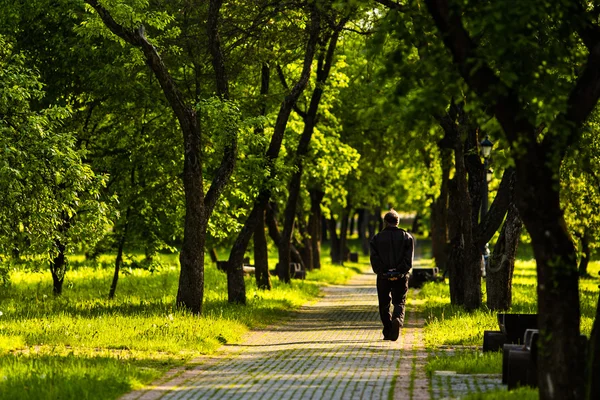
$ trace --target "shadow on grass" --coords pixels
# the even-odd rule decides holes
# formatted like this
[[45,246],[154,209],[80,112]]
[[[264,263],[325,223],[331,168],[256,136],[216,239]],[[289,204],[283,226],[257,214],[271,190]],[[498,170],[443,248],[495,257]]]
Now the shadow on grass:
[[7,400],[13,399],[26,400],[49,400],[112,399],[155,379],[178,363],[176,359],[161,360],[151,359],[134,359],[120,360],[116,357],[75,355],[3,354],[0,358],[0,365],[3,376],[3,382],[0,386],[0,398]]

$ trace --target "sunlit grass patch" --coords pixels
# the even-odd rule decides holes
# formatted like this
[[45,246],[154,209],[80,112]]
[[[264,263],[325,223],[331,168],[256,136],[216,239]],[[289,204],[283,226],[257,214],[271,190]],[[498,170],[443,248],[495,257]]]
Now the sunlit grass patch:
[[475,393],[471,393],[461,398],[464,400],[538,400],[539,396],[537,389],[526,387],[521,387],[514,390],[508,391],[498,391]]
[[289,315],[291,311],[317,297],[322,285],[343,283],[366,266],[352,263],[345,267],[324,263],[321,270],[308,273],[307,280],[292,280],[291,284],[281,283],[276,277],[272,278],[273,289],[268,291],[256,289],[254,277],[246,277],[247,305],[228,304],[226,275],[208,262],[205,268],[205,288],[202,317],[174,308],[179,272],[176,256],[166,256],[151,269],[126,267],[122,270],[115,299],[107,299],[113,272],[111,268],[99,268],[108,263],[102,257],[89,265],[82,261],[67,272],[62,297],[52,296],[52,283],[49,272],[28,268],[12,271],[11,286],[0,292],[0,399],[110,399],[149,382],[168,370],[198,355],[212,353],[224,343],[238,343],[249,329],[265,326]]
[[165,372],[167,364],[160,368],[155,365],[151,367],[142,360],[120,360],[112,356],[95,356],[75,355],[71,353],[65,355],[59,354],[13,354],[0,357],[0,399],[43,400],[66,399],[106,399],[115,398],[121,394],[130,390],[141,387],[143,383],[157,378],[161,373]]
[[498,352],[483,353],[478,351],[459,351],[451,355],[439,354],[429,356],[426,372],[430,377],[434,371],[454,371],[460,374],[500,374],[502,370],[502,354]]

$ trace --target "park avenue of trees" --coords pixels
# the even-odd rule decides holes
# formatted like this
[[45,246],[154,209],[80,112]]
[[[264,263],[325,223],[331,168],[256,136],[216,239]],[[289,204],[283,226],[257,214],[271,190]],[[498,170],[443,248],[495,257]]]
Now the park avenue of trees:
[[[36,258],[48,261],[55,295],[61,295],[70,253],[115,252],[114,281],[106,291],[112,298],[117,292],[124,247],[142,249],[150,259],[157,251],[178,251],[181,266],[176,305],[201,315],[203,308],[205,254],[216,258],[216,248],[225,250],[229,302],[246,303],[242,264],[249,251],[254,254],[257,287],[269,290],[268,240],[278,248],[277,279],[290,282],[289,262],[300,262],[306,270],[319,269],[321,240],[329,240],[332,260],[341,263],[347,258],[346,234],[354,220],[364,242],[378,230],[380,210],[389,207],[418,213],[413,229],[431,238],[435,263],[447,272],[452,302],[469,310],[482,307],[481,258],[485,245],[491,242],[490,272],[487,278],[487,307],[494,310],[510,309],[512,269],[519,240],[530,240],[537,264],[539,322],[542,334],[539,377],[540,399],[596,399],[600,390],[592,378],[600,375],[600,309],[586,351],[580,344],[579,278],[597,247],[600,224],[600,112],[600,5],[595,2],[412,0],[168,1],[59,0],[3,1],[0,20],[0,276],[5,276],[8,262]],[[482,158],[482,141],[493,141],[491,157]],[[493,168],[487,208],[488,169]]]

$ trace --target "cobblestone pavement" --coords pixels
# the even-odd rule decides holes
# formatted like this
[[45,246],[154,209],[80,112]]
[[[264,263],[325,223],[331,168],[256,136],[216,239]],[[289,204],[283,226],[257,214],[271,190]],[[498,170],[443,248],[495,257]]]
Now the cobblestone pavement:
[[[409,309],[401,337],[395,342],[383,341],[378,313],[374,273],[362,273],[345,285],[325,288],[323,297],[318,302],[302,307],[291,320],[280,326],[253,332],[240,345],[225,345],[217,356],[197,358],[186,366],[172,371],[148,389],[129,393],[122,398],[127,400],[140,399],[147,400],[236,399],[387,399],[391,396],[398,399],[410,399],[411,390],[414,399],[429,399],[424,373],[416,374],[418,385],[410,384],[415,355],[411,346],[420,334],[419,320]],[[423,358],[417,365],[422,366]]]

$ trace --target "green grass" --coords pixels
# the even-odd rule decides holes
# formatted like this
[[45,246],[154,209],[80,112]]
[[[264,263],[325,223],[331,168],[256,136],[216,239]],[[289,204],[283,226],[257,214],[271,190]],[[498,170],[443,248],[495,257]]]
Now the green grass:
[[321,285],[342,283],[361,270],[361,265],[349,263],[344,267],[324,263],[322,270],[310,272],[304,281],[293,280],[290,285],[282,284],[276,278],[272,279],[273,289],[269,291],[257,290],[253,278],[247,278],[247,306],[232,305],[227,302],[226,276],[209,263],[205,269],[205,290],[203,315],[199,317],[174,308],[178,277],[178,268],[175,256],[161,256],[159,268],[150,270],[127,268],[121,274],[115,300],[107,300],[113,270],[100,267],[109,263],[106,256],[93,265],[74,259],[74,268],[66,273],[63,296],[53,297],[49,271],[36,272],[24,269],[11,271],[11,284],[0,295],[0,399],[111,399],[151,382],[168,370],[185,362],[198,355],[212,353],[224,343],[238,343],[249,329],[265,326],[288,316],[290,311],[318,297]]
[[538,394],[538,390],[526,387],[522,387],[511,391],[498,391],[478,393],[473,393],[466,396],[461,399],[463,400],[538,400],[539,396]]
[[459,351],[454,354],[449,356],[431,355],[428,360],[426,371],[430,377],[434,371],[455,371],[461,374],[496,374],[501,371],[502,363],[502,356],[500,352],[490,353],[485,353],[469,351]]
[[[438,370],[448,370],[463,373],[501,373],[502,358],[500,353],[484,354],[480,351],[483,341],[483,331],[488,330],[499,330],[496,314],[485,307],[485,295],[483,308],[468,312],[461,308],[450,304],[449,288],[447,282],[427,283],[420,292],[415,304],[424,314],[426,321],[424,332],[425,345],[430,352],[427,368],[429,375]],[[517,260],[513,281],[513,305],[510,312],[517,313],[537,313],[536,271],[535,260]],[[600,262],[591,262],[588,269],[590,276],[580,279],[581,319],[581,330],[586,336],[590,334],[598,300],[598,291]],[[528,389],[510,393],[502,392],[474,394],[467,399],[506,399],[537,398],[537,390]],[[450,347],[455,349],[454,355],[441,355],[437,350],[441,347]],[[485,292],[485,282],[483,288]]]

